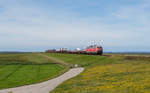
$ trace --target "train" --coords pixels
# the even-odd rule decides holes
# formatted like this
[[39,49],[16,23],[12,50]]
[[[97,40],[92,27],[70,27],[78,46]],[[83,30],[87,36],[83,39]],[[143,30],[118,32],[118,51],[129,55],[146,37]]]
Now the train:
[[81,54],[94,55],[103,55],[103,47],[99,45],[91,45],[89,46],[84,49],[80,50],[81,49],[73,50],[69,50],[66,48],[60,48],[59,50],[53,49],[44,51],[47,53],[62,53],[75,54]]

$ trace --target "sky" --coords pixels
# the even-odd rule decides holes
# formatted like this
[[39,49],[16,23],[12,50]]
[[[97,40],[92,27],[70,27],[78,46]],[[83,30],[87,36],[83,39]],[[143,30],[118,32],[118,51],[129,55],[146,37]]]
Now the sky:
[[43,51],[47,49],[57,48],[64,47],[71,49],[80,48],[84,48],[91,44],[99,44],[103,46],[105,52],[136,52],[134,51],[142,52],[150,52],[150,0],[0,0],[0,51]]

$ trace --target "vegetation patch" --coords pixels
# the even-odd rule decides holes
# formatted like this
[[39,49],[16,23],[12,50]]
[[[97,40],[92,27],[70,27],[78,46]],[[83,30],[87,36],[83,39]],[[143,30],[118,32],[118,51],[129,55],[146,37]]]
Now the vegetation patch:
[[145,58],[135,58],[135,60],[132,56],[130,61],[127,57],[119,55],[114,55],[110,57],[97,56],[79,55],[58,54],[57,54],[46,54],[60,59],[70,63],[77,64],[86,68],[86,70],[78,76],[65,82],[56,88],[52,93],[61,93],[62,90],[63,92],[64,93],[149,93],[150,91],[150,86],[149,88],[150,82],[150,64],[149,59]]
[[0,54],[0,89],[2,89],[14,87],[26,85],[40,82],[48,80],[53,78],[63,73],[67,70],[67,68],[59,64],[58,64],[51,60],[39,55],[40,54],[34,53],[27,53],[23,54]]
[[101,65],[105,65],[110,64],[119,63],[124,59],[121,57],[115,57],[117,56],[113,57],[115,56],[110,57],[104,56],[87,55],[84,55],[80,54],[82,55],[78,54],[67,54],[53,53],[44,53],[45,55],[57,58],[58,59],[62,60],[67,63],[72,64],[78,64],[80,66],[87,68],[92,66]]

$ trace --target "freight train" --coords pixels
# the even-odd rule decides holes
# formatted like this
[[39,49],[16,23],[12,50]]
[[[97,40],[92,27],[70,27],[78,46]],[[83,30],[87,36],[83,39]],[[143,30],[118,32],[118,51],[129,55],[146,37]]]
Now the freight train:
[[102,46],[96,45],[91,45],[86,48],[82,50],[77,50],[71,51],[73,50],[67,50],[66,48],[62,48],[59,50],[51,49],[53,50],[47,50],[44,52],[49,53],[62,53],[75,54],[82,54],[95,55],[103,55],[103,50]]

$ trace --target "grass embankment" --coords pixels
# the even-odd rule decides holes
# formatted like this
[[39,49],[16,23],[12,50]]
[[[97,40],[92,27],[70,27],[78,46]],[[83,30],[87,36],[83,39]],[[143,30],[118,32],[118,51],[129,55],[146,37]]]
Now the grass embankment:
[[65,82],[56,88],[52,93],[150,93],[150,58],[138,57],[134,57],[115,55],[111,57],[97,56],[79,55],[59,54],[46,54],[60,59],[73,64],[78,64],[86,68],[86,70],[78,76]]
[[120,63],[120,59],[121,61],[122,59],[118,57],[113,58],[109,58],[105,56],[99,56],[91,55],[87,55],[73,54],[66,54],[52,53],[44,53],[45,55],[57,58],[58,59],[62,60],[67,63],[72,64],[77,64],[82,67],[86,67],[84,68],[90,67],[101,64],[102,65],[114,63]]
[[8,88],[13,87],[19,86],[36,83],[48,80],[57,76],[65,72],[68,68],[56,62],[38,54],[39,53],[23,53],[19,54],[0,54],[0,89]]

